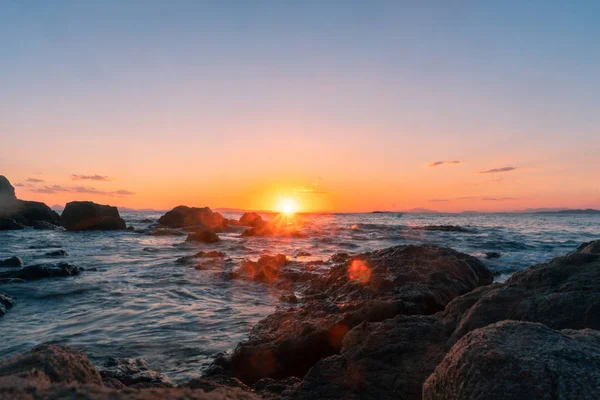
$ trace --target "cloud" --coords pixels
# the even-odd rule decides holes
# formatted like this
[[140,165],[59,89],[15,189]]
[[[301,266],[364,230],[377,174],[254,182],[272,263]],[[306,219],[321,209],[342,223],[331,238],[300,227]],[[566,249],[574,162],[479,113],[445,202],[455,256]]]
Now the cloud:
[[70,193],[91,194],[95,195],[108,196],[128,196],[136,194],[131,191],[121,189],[116,191],[104,191],[96,189],[92,187],[78,186],[67,187],[59,185],[47,185],[40,188],[33,188],[28,190],[35,193],[52,194],[63,192]]
[[429,165],[429,167],[435,167],[446,164],[453,165],[461,164],[463,162],[459,161],[434,161],[436,162],[431,162]]
[[482,174],[496,173],[507,172],[512,171],[518,169],[515,167],[505,167],[501,168],[497,168],[478,172]]
[[508,201],[517,200],[517,198],[509,197],[483,197],[482,200],[487,201]]
[[300,194],[306,194],[323,195],[327,194],[327,192],[311,188],[300,187],[298,188],[293,188],[292,191],[293,192]]
[[26,185],[22,183],[15,183],[14,186],[17,187],[25,187]]
[[94,175],[82,175],[72,174],[71,179],[74,180],[83,180],[102,181],[106,181],[110,180],[108,176]]
[[118,190],[114,192],[110,192],[109,195],[122,196],[136,195],[134,194],[136,193],[126,190]]
[[44,182],[44,180],[35,178],[29,178],[25,181],[33,183],[39,183]]
[[497,197],[477,196],[467,196],[463,197],[460,197],[452,199],[432,199],[428,201],[433,202],[445,202],[457,200],[473,200],[494,201],[504,201],[517,200],[517,198],[509,197]]
[[430,199],[429,202],[447,202],[451,200],[448,199]]

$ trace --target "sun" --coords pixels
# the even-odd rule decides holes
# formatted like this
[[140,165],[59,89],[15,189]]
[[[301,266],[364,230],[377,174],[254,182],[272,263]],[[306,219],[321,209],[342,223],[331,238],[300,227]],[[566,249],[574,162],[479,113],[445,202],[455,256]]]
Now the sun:
[[279,201],[277,209],[282,213],[287,215],[291,215],[297,212],[298,208],[297,204],[293,199],[285,198]]

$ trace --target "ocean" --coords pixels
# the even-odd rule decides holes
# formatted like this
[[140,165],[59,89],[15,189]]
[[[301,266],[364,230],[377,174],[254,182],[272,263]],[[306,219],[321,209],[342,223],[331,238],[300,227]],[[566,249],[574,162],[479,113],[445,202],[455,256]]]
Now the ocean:
[[[151,368],[163,373],[177,383],[199,376],[217,353],[233,349],[237,343],[245,338],[254,324],[281,305],[281,290],[262,283],[232,278],[228,272],[236,269],[243,260],[255,260],[263,254],[284,254],[291,260],[302,261],[316,271],[324,271],[330,266],[324,262],[337,253],[355,254],[401,244],[434,244],[453,248],[480,258],[501,282],[515,271],[569,252],[584,242],[600,238],[600,215],[523,214],[420,214],[373,213],[369,214],[328,214],[298,215],[305,238],[242,238],[239,232],[219,234],[222,241],[216,244],[186,243],[185,236],[152,236],[134,231],[94,232],[39,231],[30,229],[0,232],[0,259],[19,255],[27,265],[49,262],[65,261],[87,269],[79,276],[0,284],[0,290],[15,298],[16,306],[0,319],[0,360],[42,343],[51,342],[67,344],[84,350],[93,362],[100,365],[110,356],[144,358]],[[227,255],[224,261],[205,265],[202,269],[176,263],[176,258],[197,253],[201,250],[219,250]],[[141,230],[149,225],[144,219],[156,220],[163,213],[151,212],[121,212],[128,225]],[[450,232],[417,230],[412,228],[429,225],[454,225],[466,228],[472,232]],[[44,254],[59,249],[66,250],[69,255],[61,258],[50,257]],[[499,258],[487,259],[485,253],[501,253]],[[227,218],[239,218],[240,214],[224,213]]]

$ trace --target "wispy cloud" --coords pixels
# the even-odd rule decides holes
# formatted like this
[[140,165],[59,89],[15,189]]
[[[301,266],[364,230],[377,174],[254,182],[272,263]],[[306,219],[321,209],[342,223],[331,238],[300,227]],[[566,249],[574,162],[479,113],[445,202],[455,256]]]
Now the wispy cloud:
[[40,183],[44,182],[44,180],[36,178],[29,178],[25,181],[33,183]]
[[483,197],[482,200],[487,201],[508,201],[517,200],[517,198],[509,197]]
[[131,191],[122,189],[114,191],[107,191],[99,190],[93,187],[77,186],[67,187],[59,185],[47,185],[43,187],[33,188],[29,190],[35,193],[52,194],[64,192],[69,193],[89,194],[105,196],[114,196],[118,197],[135,195],[135,193]]
[[327,194],[327,192],[320,190],[319,190],[312,188],[298,187],[300,188],[294,188],[293,187],[292,192],[300,194],[307,194],[322,195]]
[[135,195],[135,193],[131,191],[125,190],[118,190],[114,192],[110,192],[112,196],[113,195],[120,196],[124,196]]
[[515,167],[504,167],[500,168],[497,168],[481,171],[478,173],[483,174],[496,173],[507,172],[512,171],[518,169]]
[[431,202],[445,202],[457,200],[457,201],[470,200],[496,201],[506,201],[517,200],[517,198],[509,197],[499,197],[477,196],[463,196],[465,197],[460,197],[452,199],[432,199],[428,201]]
[[463,163],[460,161],[434,161],[436,162],[432,162],[427,166],[431,167],[435,167],[443,165],[455,165]]
[[74,180],[83,180],[102,181],[106,181],[110,180],[108,176],[94,175],[82,175],[72,174],[71,179]]
[[25,187],[26,185],[22,183],[15,183],[14,186],[17,187]]

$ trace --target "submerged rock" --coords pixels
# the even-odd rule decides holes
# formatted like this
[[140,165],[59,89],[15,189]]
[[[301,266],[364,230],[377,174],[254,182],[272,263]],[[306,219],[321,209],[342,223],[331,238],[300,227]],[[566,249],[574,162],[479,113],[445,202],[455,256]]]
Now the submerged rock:
[[428,400],[462,399],[467,400],[540,399],[597,399],[600,382],[600,338],[597,333],[575,332],[567,331],[563,333],[555,331],[541,324],[512,321],[504,321],[474,331],[462,338],[448,353],[423,386],[423,399]]
[[41,371],[49,378],[51,382],[63,382],[67,383],[76,382],[82,384],[93,384],[102,385],[102,379],[95,367],[90,363],[85,353],[79,351],[70,347],[66,346],[50,344],[43,344],[33,348],[27,352],[19,354],[7,360],[0,363],[0,376],[4,376],[22,373],[27,373],[34,369]]
[[7,259],[3,260],[0,261],[0,267],[23,267],[24,265],[23,261],[20,257],[16,256],[14,256]]
[[441,310],[454,298],[475,288],[492,282],[493,276],[480,261],[468,255],[435,246],[411,246],[394,247],[351,258],[346,263],[335,266],[323,277],[313,279],[305,283],[301,289],[305,303],[302,307],[278,311],[262,320],[253,327],[248,340],[239,344],[229,359],[225,357],[217,361],[223,370],[250,385],[263,378],[281,379],[290,376],[302,377],[315,364],[321,359],[340,352],[344,338],[351,329],[365,321],[377,322],[402,314],[431,314]]
[[66,251],[61,249],[61,250],[52,251],[44,254],[46,255],[44,256],[53,257],[64,257],[69,256],[69,253]]
[[183,264],[194,261],[198,259],[207,258],[222,258],[226,256],[226,254],[222,252],[218,251],[212,251],[204,252],[206,251],[201,251],[199,252],[194,255],[181,257],[176,260],[176,263],[181,264]]
[[189,233],[186,239],[186,242],[194,241],[198,242],[207,243],[209,244],[218,242],[221,240],[217,234],[213,231],[208,229],[204,229],[195,232]]
[[151,236],[182,236],[186,235],[186,233],[175,229],[159,228],[155,228],[157,229],[152,229],[144,231],[146,233]]
[[59,228],[59,226],[46,221],[37,221],[33,224],[33,228],[37,230],[55,230]]
[[139,387],[172,387],[173,385],[167,376],[158,372],[149,369],[145,360],[141,359],[119,358],[115,358],[111,357],[100,370],[101,377],[105,380],[110,379],[114,379],[126,386]]
[[8,280],[12,279],[23,280],[34,280],[53,277],[62,277],[78,275],[82,272],[82,268],[63,262],[56,264],[43,264],[28,266],[23,268],[0,272],[0,280]]
[[428,226],[420,226],[411,228],[414,230],[437,231],[449,232],[470,233],[477,233],[473,230],[459,226],[451,225],[430,225]]
[[126,226],[125,222],[120,216],[117,208],[109,205],[102,205],[89,201],[74,201],[66,204],[65,208],[60,218],[62,224],[66,230],[71,231],[96,230],[124,230]]
[[11,297],[4,293],[0,292],[0,316],[2,316],[6,313],[8,309],[12,308],[15,304],[14,300]]
[[501,254],[497,252],[487,252],[485,253],[484,254],[486,259],[496,259],[501,257]]
[[208,207],[199,208],[183,206],[178,206],[159,218],[158,223],[162,225],[174,228],[177,228],[189,226],[197,226],[209,228],[215,231],[222,231],[227,225],[227,221],[220,213],[214,212]]

